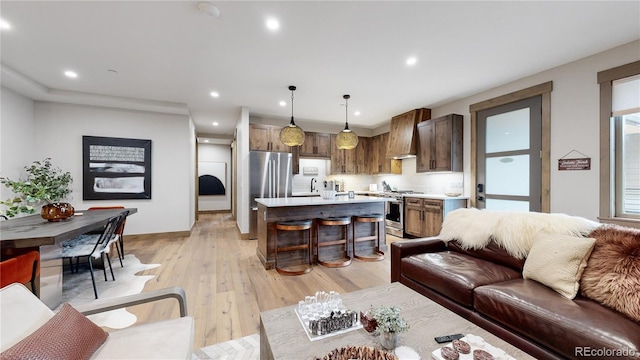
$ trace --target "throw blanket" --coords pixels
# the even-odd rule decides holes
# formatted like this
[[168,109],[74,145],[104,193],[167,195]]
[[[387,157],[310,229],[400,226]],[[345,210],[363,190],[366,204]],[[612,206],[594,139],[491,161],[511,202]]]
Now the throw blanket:
[[552,214],[531,212],[519,212],[480,210],[474,208],[466,209],[457,209],[448,214],[443,223],[439,238],[445,241],[458,240],[464,249],[479,249],[485,247],[493,240],[511,255],[519,259],[525,259],[534,243],[535,235],[541,232],[556,234],[576,236],[585,236],[602,224],[584,218],[556,213]]

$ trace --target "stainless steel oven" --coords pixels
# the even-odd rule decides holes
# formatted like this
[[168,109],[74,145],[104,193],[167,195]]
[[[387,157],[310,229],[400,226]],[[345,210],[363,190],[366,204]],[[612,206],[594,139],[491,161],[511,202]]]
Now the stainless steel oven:
[[385,210],[385,223],[386,233],[392,235],[403,238],[404,226],[404,205],[402,194],[393,193],[391,194],[385,194],[385,196],[390,197],[394,197],[395,200],[386,202]]

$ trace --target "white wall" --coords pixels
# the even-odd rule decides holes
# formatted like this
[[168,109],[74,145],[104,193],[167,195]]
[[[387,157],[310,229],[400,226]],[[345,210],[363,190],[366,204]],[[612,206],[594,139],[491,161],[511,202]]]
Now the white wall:
[[[464,173],[465,193],[469,193],[472,184],[469,183],[470,175],[470,128],[469,105],[549,81],[553,81],[553,90],[551,94],[551,212],[558,212],[585,217],[593,220],[597,220],[599,205],[599,87],[597,81],[597,72],[640,60],[640,40],[530,76],[496,88],[432,109],[432,118],[452,113],[464,114]],[[576,150],[591,157],[591,170],[579,171],[557,171],[557,160],[572,150]]]
[[198,162],[224,162],[226,165],[225,190],[225,195],[220,195],[198,196],[198,207],[199,211],[224,210],[231,210],[231,205],[230,201],[233,184],[231,184],[231,150],[230,145],[214,144],[206,144],[200,143],[198,146]]
[[249,234],[249,144],[249,108],[243,107],[239,116],[236,127],[237,135],[237,157],[238,161],[237,168],[238,172],[237,177],[237,201],[238,205],[237,220],[237,224],[239,229],[242,234]]
[[189,165],[189,172],[190,176],[189,183],[189,210],[189,228],[191,229],[195,224],[196,216],[195,212],[196,206],[196,183],[197,179],[196,168],[197,136],[195,123],[191,117],[189,117],[189,152],[190,156]]
[[[138,208],[138,213],[130,217],[127,222],[126,232],[130,234],[139,234],[184,231],[190,230],[194,218],[195,180],[193,160],[195,156],[193,142],[195,138],[188,116],[55,103],[35,102],[35,131],[34,144],[37,157],[51,157],[54,164],[71,173],[74,180],[72,197],[69,202],[77,209],[85,209],[91,206],[122,205]],[[118,200],[108,201],[82,201],[82,135],[145,139],[152,139],[151,179],[152,187],[151,199]]]
[[[20,178],[24,173],[24,166],[29,165],[36,160],[40,160],[35,155],[36,140],[34,137],[34,101],[28,98],[14,92],[4,87],[1,87],[0,96],[1,105],[0,122],[0,177],[7,177],[13,180]],[[0,198],[5,199],[11,196],[11,191],[2,186],[0,189]]]

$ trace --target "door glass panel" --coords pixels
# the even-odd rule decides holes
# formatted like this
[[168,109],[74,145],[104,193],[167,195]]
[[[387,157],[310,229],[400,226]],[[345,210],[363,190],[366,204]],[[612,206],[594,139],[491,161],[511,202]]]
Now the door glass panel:
[[486,117],[486,153],[520,150],[525,149],[529,149],[530,130],[529,121],[530,108],[524,108],[517,110]]
[[529,155],[519,155],[515,156],[510,156],[486,158],[486,194],[503,195],[529,196],[529,184],[530,174]]
[[622,159],[622,166],[619,170],[622,183],[621,186],[622,198],[621,202],[622,208],[622,213],[628,215],[640,215],[640,113],[636,113],[623,116],[622,133],[622,149],[621,153]]
[[523,211],[528,212],[530,206],[528,201],[505,200],[491,199],[487,199],[485,205],[486,209],[503,211],[507,210],[512,211]]

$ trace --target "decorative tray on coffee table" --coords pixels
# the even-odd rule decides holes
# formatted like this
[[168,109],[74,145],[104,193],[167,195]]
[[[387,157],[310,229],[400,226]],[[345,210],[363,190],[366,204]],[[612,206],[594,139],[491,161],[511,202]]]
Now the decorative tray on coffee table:
[[[503,350],[493,346],[486,342],[482,337],[470,334],[467,334],[466,336],[460,339],[461,340],[466,342],[470,345],[471,349],[468,354],[459,354],[459,360],[473,360],[473,351],[477,349],[483,350],[487,352],[492,355],[494,360],[516,360],[509,355]],[[432,352],[432,357],[437,360],[445,360],[441,354],[441,347]],[[443,345],[446,346],[453,347],[450,342],[449,344]]]
[[[318,315],[308,314],[303,315],[295,308],[295,312],[302,325],[303,328],[310,341],[314,341],[330,337],[336,335],[341,334],[362,328],[363,328],[362,324],[358,320],[357,315],[355,315],[355,318],[352,322],[353,325],[348,327],[343,328],[331,332],[325,333],[318,332],[314,334],[311,329],[310,324],[312,320],[317,320],[319,316],[326,315],[330,315],[330,311],[328,314],[316,314]],[[340,310],[344,312],[348,310]],[[336,308],[335,311],[339,311]],[[356,312],[351,312],[354,314]]]

